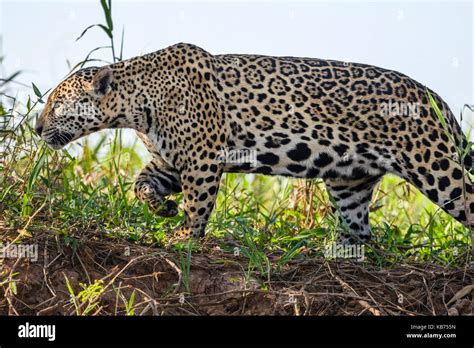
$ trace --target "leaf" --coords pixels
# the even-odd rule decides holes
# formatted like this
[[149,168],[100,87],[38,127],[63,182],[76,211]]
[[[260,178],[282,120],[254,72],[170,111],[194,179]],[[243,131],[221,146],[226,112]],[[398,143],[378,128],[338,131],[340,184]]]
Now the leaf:
[[81,39],[86,33],[87,32],[91,29],[95,27],[101,27],[101,28],[103,27],[107,29],[108,31],[108,28],[101,24],[94,24],[89,26],[88,26],[79,36],[75,41],[77,41]]
[[70,72],[74,71],[75,69],[79,67],[82,68],[85,64],[89,62],[99,61],[101,60],[95,59],[91,59],[90,56],[95,52],[99,50],[107,48],[111,48],[111,46],[101,46],[93,49],[86,55],[85,59],[75,65],[74,66],[71,70],[70,68]]
[[16,281],[13,280],[9,285],[11,290],[14,295],[17,295],[17,290]]
[[84,316],[90,313],[99,303],[97,302],[89,306],[83,311],[82,315]]
[[133,315],[134,313],[133,306],[135,298],[135,289],[134,289],[129,300],[127,308],[127,315]]
[[104,30],[109,37],[110,38],[112,39],[113,37],[112,31],[107,27],[102,24],[97,25]]
[[474,289],[474,284],[466,286],[457,292],[453,297],[447,304],[448,305],[449,305],[454,302],[471,293]]
[[65,279],[69,294],[72,296],[75,296],[74,291],[72,288],[71,284],[70,284],[69,280],[65,274],[63,274]]
[[9,193],[14,186],[15,185],[11,185],[7,187],[4,191],[0,197],[0,202],[3,202],[8,193]]
[[426,92],[428,96],[430,102],[440,123],[441,123],[442,127],[446,134],[454,144],[454,140],[447,126],[446,121],[444,115],[443,115],[430,92],[427,89]]
[[120,56],[118,58],[119,61],[122,61],[123,57],[123,53],[124,41],[124,28],[122,28],[121,42],[120,51]]
[[0,79],[0,86],[3,86],[12,81],[21,73],[21,71],[17,71],[10,76],[4,79]]
[[447,127],[445,119],[440,110],[433,97],[429,91],[427,91],[428,96],[431,104],[435,112],[435,113],[443,128],[443,129],[447,130]]
[[93,62],[101,62],[107,64],[111,64],[110,62],[99,59],[89,59],[86,61],[82,61],[76,64],[71,70],[71,72],[72,72],[78,68],[80,68],[84,67],[85,64]]
[[28,203],[29,201],[29,195],[25,193],[24,195],[23,193],[22,206],[22,216],[29,216],[30,212],[31,208],[30,210]]
[[44,147],[43,150],[41,154],[39,159],[35,163],[29,178],[28,181],[27,188],[27,192],[31,192],[31,190],[40,172],[40,171],[43,167],[45,160],[46,162],[47,156],[47,152]]
[[107,24],[107,25],[111,32],[113,29],[113,24],[111,12],[112,9],[111,8],[112,5],[111,0],[105,1],[107,0],[101,0],[101,4],[103,9]]
[[43,98],[42,97],[42,95],[40,91],[37,86],[33,83],[32,84],[33,90],[35,94],[38,98],[39,99]]
[[470,154],[473,143],[474,142],[468,141],[464,150],[463,151],[462,156],[461,156],[463,160],[468,154]]

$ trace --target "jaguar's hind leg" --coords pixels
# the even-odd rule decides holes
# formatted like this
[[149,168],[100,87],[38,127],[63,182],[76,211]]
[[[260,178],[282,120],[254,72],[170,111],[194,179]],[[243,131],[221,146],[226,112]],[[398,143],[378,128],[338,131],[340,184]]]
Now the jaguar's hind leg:
[[147,203],[156,214],[166,217],[171,217],[178,214],[178,209],[177,205],[174,201],[165,199],[166,196],[176,193],[181,192],[181,186],[179,173],[169,168],[167,168],[159,158],[155,158],[145,167],[139,175],[136,181],[134,190],[136,195],[142,202]]
[[429,158],[430,152],[429,148],[425,149],[421,154],[404,154],[400,164],[399,175],[411,183],[427,196],[433,202],[468,228],[472,229],[474,226],[474,187],[464,166],[456,162],[454,154],[455,152],[454,147],[451,148],[451,153],[445,152],[444,157],[440,150],[448,147],[438,146],[435,152],[438,158],[433,158],[432,162],[424,163],[420,158]]
[[346,244],[351,244],[370,241],[371,233],[368,216],[369,210],[369,205],[374,188],[382,176],[382,175],[355,180],[325,180],[326,186],[336,205],[334,208],[336,213],[340,217],[342,224],[342,229],[340,241]]

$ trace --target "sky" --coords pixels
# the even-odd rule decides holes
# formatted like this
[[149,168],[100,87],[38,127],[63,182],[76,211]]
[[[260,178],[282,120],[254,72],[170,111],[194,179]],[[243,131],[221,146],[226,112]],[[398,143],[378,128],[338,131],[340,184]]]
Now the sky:
[[[214,54],[233,53],[254,53],[270,55],[299,56],[343,60],[371,64],[403,72],[439,93],[448,103],[455,114],[459,115],[463,104],[474,104],[474,46],[473,42],[474,6],[473,1],[369,1],[243,1],[113,1],[113,15],[116,39],[116,45],[120,46],[120,32],[124,29],[124,42],[123,57],[127,58],[158,50],[178,42],[187,42],[195,44]],[[96,47],[109,45],[108,39],[100,29],[94,27],[80,41],[75,40],[88,25],[105,22],[99,1],[24,1],[0,0],[0,55],[5,57],[0,73],[6,75],[18,70],[23,70],[18,80],[28,86],[33,82],[43,91],[56,86],[69,71],[68,62],[73,65],[83,59],[90,50]],[[93,53],[94,58],[110,60],[110,49]],[[30,88],[19,86],[19,95],[32,92]],[[467,128],[474,118],[468,115],[463,128]]]

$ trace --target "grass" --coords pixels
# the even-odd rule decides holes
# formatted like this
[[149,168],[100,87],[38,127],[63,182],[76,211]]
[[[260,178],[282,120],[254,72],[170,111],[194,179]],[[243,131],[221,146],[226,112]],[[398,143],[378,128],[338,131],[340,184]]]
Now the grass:
[[[181,213],[173,218],[161,218],[151,213],[146,205],[139,202],[133,195],[133,180],[148,159],[140,143],[135,142],[128,146],[124,145],[121,131],[102,132],[93,143],[87,138],[58,152],[52,151],[34,135],[32,127],[41,109],[46,92],[42,92],[33,84],[31,97],[23,103],[9,96],[14,94],[15,73],[0,81],[0,190],[0,229],[17,231],[16,243],[27,242],[36,231],[47,231],[58,236],[66,245],[81,248],[80,236],[88,231],[106,239],[124,239],[139,244],[178,251],[181,256],[184,281],[188,281],[191,254],[201,250],[202,246],[199,242],[169,242],[169,234],[184,221]],[[330,207],[330,201],[322,181],[318,180],[307,181],[275,177],[228,174],[223,177],[215,211],[210,219],[207,236],[218,243],[222,251],[236,253],[248,259],[248,278],[255,272],[266,278],[270,276],[271,266],[270,257],[277,257],[276,272],[292,260],[299,260],[324,254],[324,250],[335,240],[339,224]],[[463,265],[470,250],[470,231],[443,212],[409,184],[391,175],[384,178],[374,194],[371,206],[370,219],[376,242],[366,247],[366,261],[381,267],[410,262],[431,262],[459,266]],[[102,47],[111,49],[113,63],[122,59],[123,31],[120,54],[116,56],[110,2],[101,1],[107,23],[98,25],[107,35],[111,45]],[[94,48],[76,68],[95,61],[91,56]],[[179,203],[182,199],[178,194],[176,198]],[[92,25],[80,35],[85,35]]]
[[[46,229],[70,243],[84,231],[94,231],[105,238],[124,238],[142,244],[186,250],[182,242],[169,245],[168,236],[183,220],[182,213],[173,218],[161,218],[153,214],[133,196],[133,179],[143,165],[141,148],[136,144],[130,147],[118,146],[119,138],[116,134],[110,143],[106,142],[107,135],[102,135],[97,145],[93,147],[85,140],[79,155],[71,155],[71,150],[51,151],[32,134],[31,124],[36,113],[29,113],[16,127],[3,132],[0,141],[4,149],[0,165],[0,208],[3,227],[20,230],[23,239],[37,230]],[[227,174],[223,177],[216,208],[209,222],[208,237],[223,241],[222,249],[232,253],[238,248],[239,253],[249,259],[249,267],[264,272],[268,267],[267,253],[280,255],[280,263],[310,255],[322,255],[324,248],[331,244],[336,236],[338,221],[331,212],[329,199],[321,181],[306,181],[274,177]],[[410,259],[456,264],[458,257],[470,249],[470,232],[430,202],[412,186],[393,176],[386,176],[375,193],[371,204],[370,220],[377,242],[377,249],[370,248],[368,257],[382,266]],[[103,148],[107,149],[102,157],[97,153]],[[193,248],[199,248],[199,243],[193,243]],[[178,203],[182,199],[177,195]]]

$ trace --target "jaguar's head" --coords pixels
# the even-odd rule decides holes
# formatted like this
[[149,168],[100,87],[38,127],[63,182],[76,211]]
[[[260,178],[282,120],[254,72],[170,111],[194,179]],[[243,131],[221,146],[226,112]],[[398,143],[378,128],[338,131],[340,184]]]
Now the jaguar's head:
[[104,128],[106,128],[104,124],[106,116],[100,107],[101,101],[109,94],[112,89],[113,79],[113,71],[108,67],[99,68],[95,67],[91,67],[78,71],[59,84],[50,95],[40,117],[38,119],[35,128],[38,135],[53,149],[59,149],[74,140]]

